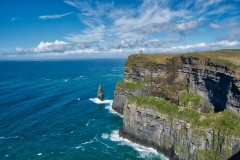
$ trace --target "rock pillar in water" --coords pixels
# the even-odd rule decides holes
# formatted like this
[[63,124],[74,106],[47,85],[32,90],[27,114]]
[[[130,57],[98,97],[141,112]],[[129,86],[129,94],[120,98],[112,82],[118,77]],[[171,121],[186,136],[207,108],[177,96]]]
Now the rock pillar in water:
[[98,96],[98,99],[102,101],[104,100],[102,89],[102,86],[100,84],[98,87],[98,94],[97,92]]

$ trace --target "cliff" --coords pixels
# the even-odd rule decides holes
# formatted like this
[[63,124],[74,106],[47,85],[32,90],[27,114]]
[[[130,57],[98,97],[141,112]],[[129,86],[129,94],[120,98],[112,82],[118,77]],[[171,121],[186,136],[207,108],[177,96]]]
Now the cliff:
[[[174,159],[226,159],[230,157],[240,150],[240,135],[238,123],[240,122],[239,110],[240,106],[240,50],[221,50],[216,51],[176,55],[164,55],[160,54],[148,55],[141,54],[129,56],[125,66],[124,80],[117,83],[113,105],[113,109],[124,116],[123,128],[121,130],[121,135],[130,139],[156,148],[161,152]],[[152,103],[159,100],[161,103]]]

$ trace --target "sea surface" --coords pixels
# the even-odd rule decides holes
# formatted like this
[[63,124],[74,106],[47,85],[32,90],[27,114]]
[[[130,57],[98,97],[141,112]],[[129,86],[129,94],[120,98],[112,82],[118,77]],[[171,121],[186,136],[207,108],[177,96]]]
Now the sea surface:
[[[5,61],[0,62],[0,159],[23,160],[27,159],[66,160],[78,159],[81,160],[87,160],[146,159],[165,159],[162,155],[158,154],[155,150],[138,145],[131,142],[118,136],[118,131],[122,124],[122,117],[114,112],[111,107],[113,99],[116,82],[123,79],[125,59],[93,59],[91,60],[61,61]],[[105,98],[105,101],[102,102],[97,99],[97,91],[99,83],[102,85]]]

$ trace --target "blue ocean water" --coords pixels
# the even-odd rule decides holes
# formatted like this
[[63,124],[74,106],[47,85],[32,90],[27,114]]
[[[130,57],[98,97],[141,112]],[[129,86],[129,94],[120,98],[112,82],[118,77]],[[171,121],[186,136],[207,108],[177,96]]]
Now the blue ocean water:
[[[113,112],[111,108],[116,82],[123,78],[125,60],[121,59],[101,59],[96,60],[60,61],[16,61],[0,62],[0,159],[59,159],[63,160],[68,159],[95,159],[107,160],[112,159],[165,159],[152,148],[146,148],[123,139],[118,136],[118,130],[122,125],[122,117]],[[96,99],[98,84],[102,84],[104,95],[106,100],[102,103]]]

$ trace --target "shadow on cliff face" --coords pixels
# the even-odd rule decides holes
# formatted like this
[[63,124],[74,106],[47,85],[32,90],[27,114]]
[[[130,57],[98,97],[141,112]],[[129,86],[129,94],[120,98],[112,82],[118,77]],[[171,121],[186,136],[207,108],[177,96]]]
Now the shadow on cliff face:
[[214,111],[217,112],[223,111],[226,107],[227,102],[228,100],[227,96],[230,88],[231,79],[226,75],[221,73],[219,73],[215,76],[220,79],[213,79],[208,77],[204,79],[206,86],[206,88],[208,92],[208,97],[210,101],[213,105],[214,107]]
[[240,160],[240,151],[238,152],[234,155],[227,160]]

